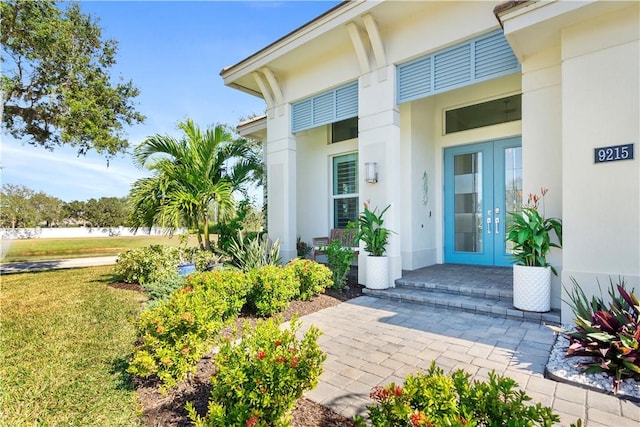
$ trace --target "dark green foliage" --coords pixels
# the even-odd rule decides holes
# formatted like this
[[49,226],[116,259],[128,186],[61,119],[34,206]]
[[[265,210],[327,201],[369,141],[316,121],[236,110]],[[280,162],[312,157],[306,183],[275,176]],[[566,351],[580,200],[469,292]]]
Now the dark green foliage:
[[[506,240],[513,243],[513,257],[518,264],[528,266],[549,267],[546,257],[552,247],[561,248],[562,242],[562,223],[560,219],[552,218],[545,218],[538,210],[540,202],[546,194],[547,190],[542,188],[542,199],[536,195],[530,194],[527,204],[522,208],[521,212],[508,212],[510,221],[506,230]],[[552,242],[551,237],[552,231],[558,240],[559,244]],[[557,275],[555,268],[551,266],[553,273]]]
[[173,275],[163,279],[143,284],[143,288],[147,290],[151,298],[156,304],[161,301],[166,299],[178,289],[182,287],[186,282],[185,276]]
[[381,211],[379,215],[376,213],[376,209],[370,211],[368,203],[365,203],[365,207],[364,211],[360,213],[357,223],[359,231],[355,241],[363,241],[365,245],[365,251],[373,256],[383,256],[385,252],[388,241],[389,235],[391,231],[383,226],[383,216],[390,207],[389,205]]
[[235,343],[228,340],[222,345],[214,360],[218,372],[212,379],[212,388],[208,410],[205,417],[199,417],[191,403],[187,407],[191,419],[197,427],[241,426],[260,426],[281,427],[290,426],[290,418],[296,402],[302,396],[303,392],[314,388],[322,371],[322,364],[326,358],[317,343],[320,331],[312,325],[301,339],[295,338],[301,323],[294,318],[287,329],[280,329],[280,319],[272,319],[258,322],[252,331],[248,322],[243,325],[242,341]]
[[49,149],[62,145],[77,147],[78,154],[84,154],[91,149],[111,157],[119,152],[125,152],[129,144],[122,130],[127,126],[142,122],[145,117],[135,110],[133,100],[140,92],[130,81],[114,83],[109,71],[116,63],[117,41],[102,39],[102,31],[94,18],[81,12],[79,2],[61,3],[54,1],[27,1],[12,0],[0,2],[2,60],[3,74],[0,81],[4,107],[3,126],[15,139]]
[[330,269],[323,265],[311,260],[296,258],[288,263],[285,268],[292,270],[299,284],[298,298],[302,300],[311,300],[314,296],[324,292],[325,288],[332,286],[332,273]]
[[324,250],[326,251],[329,268],[332,272],[333,287],[337,289],[341,289],[345,287],[347,280],[347,276],[351,267],[351,265],[355,256],[355,252],[350,248],[342,246],[339,240],[333,240]]
[[[408,376],[402,386],[398,386],[393,383],[383,387],[376,387],[371,394],[374,403],[368,407],[370,421],[374,427],[417,426],[491,426],[499,427],[508,426],[550,426],[560,418],[549,409],[538,403],[534,405],[530,403],[531,398],[517,388],[516,382],[512,379],[500,376],[493,372],[489,373],[489,382],[471,381],[469,375],[460,369],[447,376],[433,361],[427,372]],[[365,426],[364,419],[358,417],[356,426]]]
[[570,300],[570,305],[575,316],[575,330],[568,331],[555,327],[550,327],[565,336],[569,341],[567,356],[585,356],[592,357],[593,361],[582,364],[587,372],[606,372],[613,377],[614,392],[618,391],[621,379],[628,377],[640,380],[640,302],[633,292],[627,290],[623,278],[616,286],[610,279],[609,296],[609,304],[605,302],[601,293],[600,297],[593,296],[589,299],[575,279],[572,278],[573,286],[571,291],[567,290]]

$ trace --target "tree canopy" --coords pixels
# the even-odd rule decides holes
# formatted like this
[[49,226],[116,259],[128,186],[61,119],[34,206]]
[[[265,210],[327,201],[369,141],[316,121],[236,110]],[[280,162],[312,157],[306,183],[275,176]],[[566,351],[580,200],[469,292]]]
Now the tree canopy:
[[124,81],[121,76],[118,83],[111,82],[110,69],[116,62],[117,42],[111,39],[102,40],[102,30],[91,16],[83,14],[78,3],[69,3],[64,10],[58,7],[58,2],[50,0],[29,1],[5,0],[0,3],[0,49],[3,71],[0,82],[3,110],[2,129],[20,141],[50,149],[63,145],[74,146],[81,155],[92,149],[108,157],[126,150],[129,145],[124,133],[124,126],[143,122],[144,116],[136,110],[133,100],[140,93],[131,81]]
[[177,126],[183,133],[182,139],[176,139],[170,136],[158,135],[149,137],[136,148],[134,156],[140,165],[154,172],[151,177],[140,179],[134,183],[130,195],[135,225],[149,227],[157,224],[164,227],[174,228],[185,226],[196,229],[201,247],[210,249],[209,230],[209,220],[232,210],[235,204],[233,191],[244,192],[244,184],[258,179],[258,172],[263,170],[258,148],[243,138],[234,138],[225,125],[217,125],[203,131],[192,120],[188,119]]

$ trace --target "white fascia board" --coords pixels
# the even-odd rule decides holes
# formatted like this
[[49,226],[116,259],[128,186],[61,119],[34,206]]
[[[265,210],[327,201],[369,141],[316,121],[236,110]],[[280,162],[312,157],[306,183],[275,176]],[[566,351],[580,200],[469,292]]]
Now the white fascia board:
[[225,85],[229,85],[238,79],[269,64],[273,60],[286,54],[312,40],[357,18],[379,5],[381,1],[364,0],[346,3],[317,20],[311,22],[286,36],[276,43],[250,56],[237,64],[225,69],[220,73],[224,80]]
[[528,4],[526,7],[517,8],[514,10],[509,10],[499,15],[504,27],[504,32],[507,37],[510,34],[544,22],[549,22],[557,18],[596,2],[598,0],[585,0],[577,1],[555,0],[549,1],[540,1]]

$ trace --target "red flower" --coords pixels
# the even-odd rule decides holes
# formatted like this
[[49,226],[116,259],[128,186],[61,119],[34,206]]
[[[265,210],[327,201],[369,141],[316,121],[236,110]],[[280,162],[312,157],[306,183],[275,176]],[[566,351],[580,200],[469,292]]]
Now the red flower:
[[275,343],[275,347],[279,347],[282,343],[281,340],[276,340]]
[[428,426],[432,424],[427,420],[427,419],[426,415],[422,412],[420,411],[416,411],[411,415],[410,420],[413,426],[417,427],[422,426]]
[[294,356],[291,361],[290,366],[293,368],[297,367],[298,363],[298,359],[299,360],[297,356]]
[[276,362],[279,363],[284,363],[286,360],[287,359],[282,356],[277,356],[276,358]]
[[259,419],[257,417],[253,416],[246,421],[246,426],[249,427],[254,427],[259,421]]
[[401,396],[403,392],[403,388],[400,386],[395,386],[393,390],[394,395],[397,397]]
[[256,355],[257,359],[262,360],[266,358],[266,354],[263,350],[259,351],[258,352]]

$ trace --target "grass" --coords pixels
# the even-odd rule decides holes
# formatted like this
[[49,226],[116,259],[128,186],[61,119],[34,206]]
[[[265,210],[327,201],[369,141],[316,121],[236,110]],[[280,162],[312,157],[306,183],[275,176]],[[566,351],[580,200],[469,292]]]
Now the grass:
[[133,291],[118,290],[108,286],[113,266],[8,275],[3,276],[0,303],[2,310],[2,327],[0,331],[0,376],[2,383],[0,390],[0,425],[95,426],[136,426],[141,424],[140,409],[134,390],[124,370],[125,359],[131,352],[136,333],[134,325],[141,308],[141,295]]
[[[105,237],[30,239],[18,240],[3,240],[3,246],[10,241],[8,250],[1,262],[33,261],[84,257],[117,255],[123,251],[155,244],[160,244],[176,246],[180,245],[180,236],[157,235],[155,236],[123,236]],[[193,235],[189,237],[189,245],[196,245],[196,239]]]

